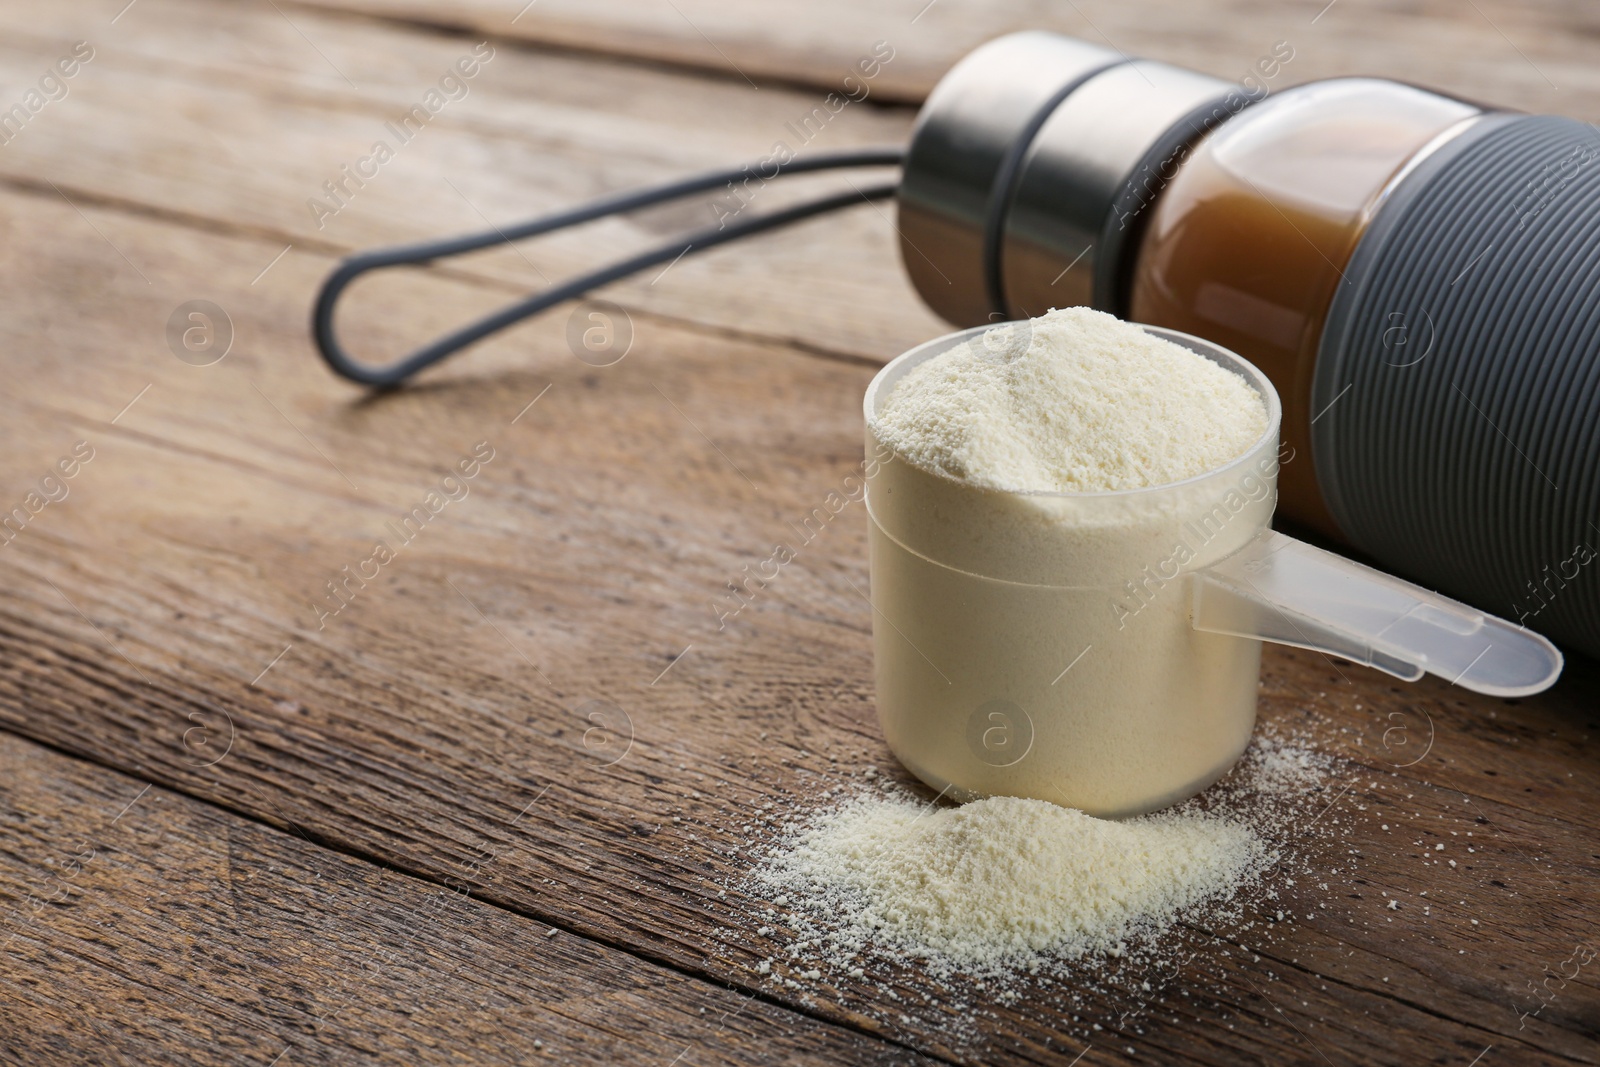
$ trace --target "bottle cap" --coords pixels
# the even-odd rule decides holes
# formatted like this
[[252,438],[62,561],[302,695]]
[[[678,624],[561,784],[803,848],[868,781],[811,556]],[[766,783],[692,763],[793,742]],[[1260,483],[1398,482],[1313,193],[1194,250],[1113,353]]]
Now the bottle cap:
[[1176,157],[1210,128],[1252,101],[1249,92],[1226,82],[1046,32],[1024,31],[990,41],[960,61],[935,87],[917,120],[902,176],[899,223],[902,260],[920,295],[940,315],[962,326],[1041,314],[1050,307],[1085,304],[1119,312],[1123,250],[1132,247],[1146,206],[1172,172]]

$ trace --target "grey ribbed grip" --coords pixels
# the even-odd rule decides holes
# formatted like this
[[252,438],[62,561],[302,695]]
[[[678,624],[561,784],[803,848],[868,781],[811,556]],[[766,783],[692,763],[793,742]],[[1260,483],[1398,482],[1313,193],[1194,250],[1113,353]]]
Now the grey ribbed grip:
[[1337,523],[1356,546],[1400,573],[1583,650],[1600,656],[1600,345],[1600,133],[1584,123],[1553,117],[1493,116],[1449,143],[1400,182],[1363,236],[1333,304],[1321,344],[1313,392],[1313,453],[1319,483]]

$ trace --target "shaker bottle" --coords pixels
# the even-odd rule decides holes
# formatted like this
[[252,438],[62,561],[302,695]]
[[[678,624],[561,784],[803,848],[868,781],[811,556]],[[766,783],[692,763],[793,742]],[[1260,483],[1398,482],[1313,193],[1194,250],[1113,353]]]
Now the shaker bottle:
[[1281,472],[1283,514],[1370,555],[1385,566],[1600,656],[1600,257],[1600,140],[1587,122],[1513,113],[1385,79],[1349,76],[1296,85],[1293,42],[1266,43],[1241,85],[1050,33],[1028,31],[991,40],[961,60],[934,88],[917,120],[898,193],[902,263],[925,302],[957,326],[1021,319],[1075,304],[1201,336],[1236,351],[1263,370],[1283,396],[1283,437],[1300,459]]
[[[1195,794],[1227,772],[1247,745],[1254,725],[1261,642],[1272,641],[1337,655],[1411,681],[1428,671],[1476,692],[1512,697],[1542,690],[1558,676],[1563,658],[1548,640],[1512,624],[1271,530],[1279,462],[1281,404],[1271,381],[1251,364],[1218,345],[1172,330],[1146,326],[1146,331],[1188,348],[1245,379],[1267,405],[1269,428],[1242,456],[1219,468],[1171,485],[1098,493],[1005,492],[979,487],[895,457],[869,467],[866,490],[877,705],[886,740],[903,764],[932,788],[959,800],[1005,794],[1046,800],[1105,817],[1130,816],[1164,807]],[[867,389],[864,406],[868,455],[891,455],[875,429],[878,414],[908,370],[990,330],[979,326],[922,344],[884,366]]]

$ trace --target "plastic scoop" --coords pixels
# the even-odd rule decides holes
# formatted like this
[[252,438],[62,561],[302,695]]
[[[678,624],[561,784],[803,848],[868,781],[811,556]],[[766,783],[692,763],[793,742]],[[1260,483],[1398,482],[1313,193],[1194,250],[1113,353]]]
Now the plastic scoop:
[[1532,694],[1552,684],[1562,668],[1562,655],[1547,639],[1497,617],[1271,530],[1278,469],[1295,458],[1280,452],[1281,403],[1269,379],[1240,356],[1197,337],[1154,327],[1142,327],[1239,375],[1260,395],[1269,419],[1265,433],[1235,460],[1180,482],[1126,490],[1078,493],[989,489],[904,460],[877,431],[877,417],[905,374],[956,346],[977,340],[998,361],[1028,350],[1029,323],[961,331],[920,345],[884,367],[863,398],[877,708],[886,739],[901,762],[931,787],[961,799],[991,795],[1032,796],[1108,818],[1146,813],[1189,798],[1228,771],[1250,740],[1255,720],[1262,641],[1334,654],[1413,682],[1427,672],[1471,690],[1502,697]]
[[1264,640],[1334,654],[1412,682],[1429,672],[1475,692],[1504,697],[1531,695],[1551,686],[1562,670],[1563,656],[1549,640],[1512,623],[1269,529],[1229,557],[1194,574],[1192,622],[1198,630]]

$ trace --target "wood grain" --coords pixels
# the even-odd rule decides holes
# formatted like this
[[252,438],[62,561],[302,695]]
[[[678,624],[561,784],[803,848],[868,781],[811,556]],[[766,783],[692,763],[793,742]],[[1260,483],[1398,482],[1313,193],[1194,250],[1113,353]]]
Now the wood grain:
[[105,1062],[287,1065],[360,1059],[437,1064],[680,1062],[919,1063],[915,1054],[651,964],[595,942],[495,908],[470,895],[472,877],[498,859],[483,853],[451,883],[431,884],[345,856],[121,774],[0,734],[0,805],[7,830],[0,840],[0,1005],[5,1021],[0,1058],[9,1063]]
[[1575,0],[1475,0],[1470,4],[1433,0],[1230,0],[1200,5],[1144,0],[1075,0],[1065,4],[1038,0],[889,0],[728,4],[712,0],[542,0],[529,6],[518,0],[298,0],[298,6],[373,14],[412,25],[457,29],[562,50],[672,64],[743,86],[802,85],[821,92],[833,89],[874,41],[890,41],[898,54],[875,88],[880,100],[919,104],[941,75],[975,46],[1009,31],[1043,29],[1075,36],[1133,55],[1148,56],[1236,81],[1278,40],[1290,41],[1297,54],[1284,73],[1284,85],[1346,74],[1371,74],[1427,84],[1498,105],[1592,118],[1600,114],[1600,79],[1591,58],[1600,23],[1594,7]]
[[[143,0],[111,29],[98,2],[0,9],[0,61],[21,80],[80,38],[96,42],[96,55],[73,80],[67,98],[49,105],[0,154],[0,178],[86,203],[114,204],[233,232],[271,236],[278,250],[340,252],[488,229],[635,187],[768,158],[777,142],[810,153],[904,142],[913,115],[907,110],[850,105],[805,143],[794,126],[819,103],[815,94],[733,86],[672,72],[501,48],[454,99],[403,145],[390,129],[480,41],[296,12],[292,25],[268,4],[216,5],[190,0]],[[900,270],[890,206],[863,206],[694,256],[611,287],[604,294],[632,309],[694,320],[737,334],[884,360],[945,327],[913,295]],[[452,261],[452,267],[502,284],[496,303],[715,224],[747,198],[739,220],[826,191],[873,184],[886,176],[880,168],[755,184]],[[361,357],[395,356],[429,339],[428,335],[350,342]],[[358,166],[382,140],[395,154],[358,188],[341,169]],[[307,202],[335,203],[323,184],[343,181],[343,209],[314,215]],[[351,305],[393,284],[376,277],[352,288]]]
[[[417,86],[413,79],[372,101],[325,72],[307,36],[362,83],[387,71],[423,73],[458,54],[459,41],[291,8],[291,26],[266,4],[212,9],[142,0],[73,90],[0,154],[0,268],[9,294],[0,337],[16,387],[0,394],[0,453],[8,508],[81,439],[96,449],[62,500],[46,505],[0,553],[0,725],[440,885],[471,869],[479,898],[686,973],[959,1062],[1069,1062],[1090,1043],[1094,1062],[1471,1062],[1596,1062],[1600,999],[1590,972],[1571,981],[1535,1016],[1531,987],[1596,933],[1594,671],[1579,663],[1554,693],[1516,704],[1471,697],[1433,679],[1411,687],[1306,654],[1271,651],[1263,674],[1263,720],[1302,727],[1346,761],[1322,795],[1347,836],[1296,843],[1330,883],[1279,887],[1297,921],[1245,954],[1234,931],[1191,931],[1195,955],[1153,1001],[1114,983],[1051,986],[1014,1008],[973,987],[933,1004],[914,966],[804,980],[781,962],[788,942],[740,883],[770,833],[757,813],[809,808],[865,765],[897,773],[872,720],[863,518],[848,509],[741,615],[719,630],[715,602],[743,567],[764,558],[860,462],[859,401],[871,364],[815,355],[863,353],[925,317],[894,271],[888,226],[858,211],[868,241],[818,287],[773,284],[773,250],[729,250],[725,268],[751,286],[695,285],[671,315],[640,282],[627,357],[604,368],[574,358],[562,315],[530,323],[398,395],[362,399],[326,375],[304,337],[306,303],[343,243],[292,228],[303,181],[349,151],[305,157],[351,113],[369,128]],[[679,153],[693,123],[637,122],[608,143],[583,133],[620,107],[667,113],[684,97],[736,109],[749,87],[507,50],[506,84],[544,85],[563,135],[545,143],[551,185],[598,173],[624,141],[640,160]],[[352,307],[348,331],[388,351],[505,299],[518,266],[507,263],[394,279]],[[481,440],[495,450],[469,487],[329,618],[327,592]],[[196,297],[216,301],[232,317],[234,348],[215,366],[188,366],[167,349],[168,316]],[[516,150],[510,121],[459,131],[429,174],[487,176],[507,199],[517,191],[482,162]],[[65,4],[13,22],[6,68],[22,76],[73,24],[115,14]],[[437,188],[368,215],[363,242],[473,223],[443,216]],[[1454,874],[1425,853],[1454,832],[1488,838]],[[1374,891],[1418,901],[1426,888],[1457,901],[1389,914]],[[252,168],[219,159],[212,137],[258,147]],[[822,265],[837,233],[791,234]],[[1421,762],[1396,744],[1396,723],[1431,741]],[[771,331],[736,328],[758,303]],[[348,215],[388,195],[373,181]],[[792,986],[758,974],[769,957]]]

